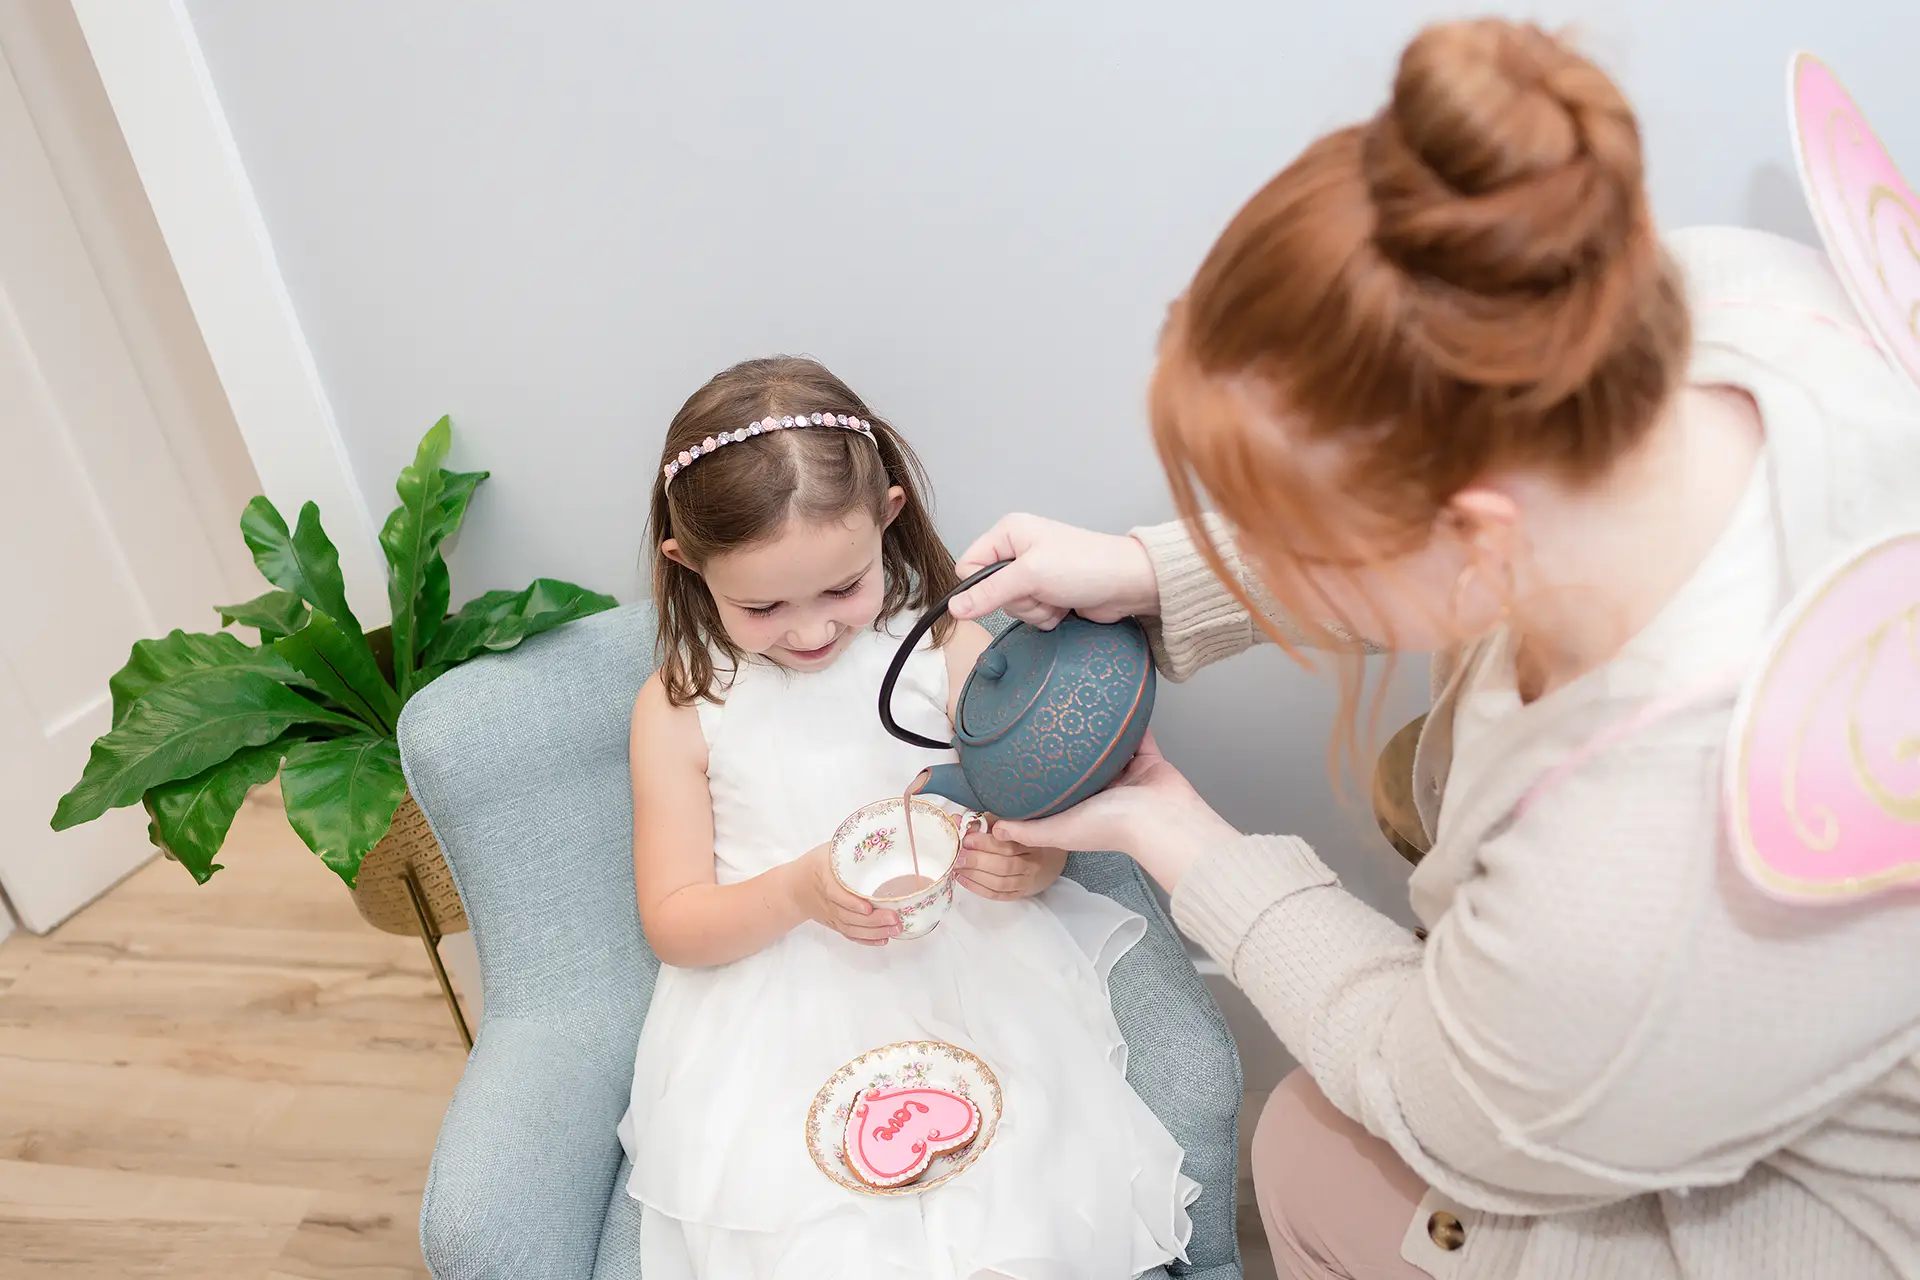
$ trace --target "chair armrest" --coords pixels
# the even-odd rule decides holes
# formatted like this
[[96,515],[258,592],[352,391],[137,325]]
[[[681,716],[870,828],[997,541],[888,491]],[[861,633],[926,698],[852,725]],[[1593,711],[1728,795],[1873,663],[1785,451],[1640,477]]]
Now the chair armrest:
[[526,1020],[488,1017],[446,1115],[428,1174],[421,1214],[421,1247],[434,1280],[589,1280],[622,1153],[615,1128],[628,1103],[631,1074],[610,1069],[608,1054],[595,1052],[561,1027]]

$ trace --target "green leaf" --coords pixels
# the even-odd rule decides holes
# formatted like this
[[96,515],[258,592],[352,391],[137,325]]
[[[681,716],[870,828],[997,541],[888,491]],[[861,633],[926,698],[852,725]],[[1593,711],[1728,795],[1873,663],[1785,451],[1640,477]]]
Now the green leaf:
[[343,632],[356,638],[363,637],[362,628],[347,602],[343,575],[339,566],[338,552],[321,525],[318,507],[313,501],[303,505],[294,533],[294,545],[306,587],[300,594],[313,609],[325,611]]
[[275,589],[246,602],[216,607],[223,626],[238,624],[255,627],[264,645],[298,630],[307,623],[308,606],[292,591]]
[[317,689],[365,722],[366,727],[391,735],[401,706],[396,690],[386,681],[366,640],[345,635],[322,609],[313,609],[307,627],[274,642],[273,649],[293,667],[309,678]]
[[241,521],[243,535],[253,553],[257,567],[273,586],[293,593],[313,607],[327,612],[343,632],[358,638],[363,632],[348,606],[336,549],[322,528],[317,505],[309,501],[302,507],[295,530],[290,534],[283,518],[265,497],[257,497],[247,506]]
[[155,843],[182,863],[198,883],[204,883],[223,866],[213,861],[226,837],[240,805],[253,787],[273,780],[289,743],[283,738],[266,745],[244,749],[188,779],[166,783],[149,791],[145,798]]
[[[428,561],[415,607],[416,649],[423,652],[439,632],[450,605],[450,576],[444,558],[444,547],[452,541],[461,526],[472,492],[490,473],[481,472],[444,472],[440,511],[444,528],[440,536],[440,547]],[[428,682],[417,674],[412,686],[416,689]]]
[[[443,625],[450,606],[451,586],[449,569],[442,556],[436,553],[425,567],[414,608],[415,618],[416,677],[418,666],[427,648],[438,635]],[[412,680],[411,689],[417,690],[421,683],[417,678]]]
[[363,733],[295,745],[288,751],[280,780],[289,822],[307,845],[351,888],[354,884],[363,858],[386,833],[406,790],[397,743],[390,737]]
[[441,504],[444,487],[443,461],[451,445],[451,420],[444,416],[422,437],[413,463],[401,470],[395,485],[401,504],[391,512],[379,535],[389,566],[388,583],[396,681],[403,700],[410,694],[420,645],[417,611],[446,526]]
[[258,670],[225,669],[185,675],[146,691],[130,708],[123,723],[95,741],[81,780],[58,804],[51,825],[58,831],[93,820],[110,809],[134,803],[147,791],[167,782],[188,778],[226,759],[242,748],[265,745],[295,724],[314,723],[361,731],[360,722],[324,708],[290,688],[278,678]]
[[482,652],[510,649],[525,639],[564,624],[616,606],[614,598],[565,582],[540,578],[521,592],[494,591],[475,598],[449,619],[423,658],[427,663],[452,666],[469,660]]
[[292,539],[286,521],[266,496],[255,496],[244,509],[241,520],[241,532],[261,573],[274,587],[304,597],[302,576],[292,546]]
[[109,688],[112,698],[112,727],[119,728],[136,701],[151,690],[190,674],[244,670],[258,672],[287,683],[306,684],[305,679],[271,650],[251,647],[230,633],[197,634],[177,630],[162,638],[136,641],[126,665],[110,679]]
[[489,478],[490,471],[464,472],[442,471],[443,484],[440,505],[445,525],[444,536],[450,538],[458,532],[473,493],[481,482]]

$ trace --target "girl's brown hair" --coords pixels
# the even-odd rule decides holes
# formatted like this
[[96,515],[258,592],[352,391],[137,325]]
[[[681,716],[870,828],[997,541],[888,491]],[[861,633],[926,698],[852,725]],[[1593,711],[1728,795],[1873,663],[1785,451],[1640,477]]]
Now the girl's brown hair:
[[[873,440],[851,431],[825,428],[773,432],[727,446],[681,471],[669,488],[659,471],[654,477],[648,538],[653,550],[653,596],[659,620],[658,660],[669,701],[678,707],[720,698],[724,673],[744,657],[728,637],[702,576],[659,553],[660,544],[670,537],[692,565],[773,539],[795,519],[811,524],[841,522],[859,511],[883,522],[892,486],[904,490],[905,506],[883,534],[884,601],[880,621],[929,606],[956,585],[954,562],[933,522],[924,467],[898,432],[825,367],[810,359],[783,356],[746,361],[721,372],[691,396],[670,423],[661,454],[661,466],[709,438],[767,417],[820,413],[861,417],[871,423]],[[950,618],[935,629],[935,640],[943,643],[952,626]]]
[[[1525,469],[1580,484],[1598,478],[1645,437],[1680,378],[1690,349],[1690,320],[1679,280],[1658,245],[1645,192],[1640,129],[1621,91],[1594,64],[1539,27],[1492,19],[1428,27],[1403,52],[1388,105],[1369,122],[1324,135],[1257,193],[1228,226],[1171,313],[1152,393],[1153,432],[1180,509],[1223,582],[1249,603],[1200,523],[1203,491],[1219,505],[1284,610],[1392,646],[1374,618],[1343,617],[1298,571],[1306,549],[1327,550],[1351,570],[1422,546],[1452,496],[1498,469]],[[1343,731],[1358,758],[1357,720],[1364,676],[1356,640],[1342,671]],[[1308,482],[1300,453],[1329,448],[1340,476]],[[1329,491],[1346,499],[1339,530],[1326,512]],[[1277,627],[1253,610],[1276,641],[1305,661]]]

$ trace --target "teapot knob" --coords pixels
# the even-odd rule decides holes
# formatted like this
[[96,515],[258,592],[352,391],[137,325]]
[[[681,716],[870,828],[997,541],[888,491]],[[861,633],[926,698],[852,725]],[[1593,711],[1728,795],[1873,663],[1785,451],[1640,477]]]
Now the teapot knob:
[[987,680],[998,680],[1006,674],[1009,665],[1004,654],[996,648],[988,648],[977,660],[975,669],[978,675]]

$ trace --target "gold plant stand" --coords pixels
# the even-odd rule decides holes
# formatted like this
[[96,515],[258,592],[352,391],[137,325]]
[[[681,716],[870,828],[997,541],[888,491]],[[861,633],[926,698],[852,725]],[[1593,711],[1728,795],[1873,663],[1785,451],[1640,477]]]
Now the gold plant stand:
[[387,933],[420,937],[463,1044],[471,1051],[474,1040],[437,947],[443,936],[466,929],[469,924],[442,850],[410,792],[396,810],[389,832],[364,858],[351,896],[366,922]]

